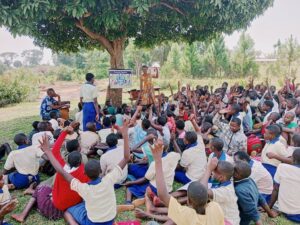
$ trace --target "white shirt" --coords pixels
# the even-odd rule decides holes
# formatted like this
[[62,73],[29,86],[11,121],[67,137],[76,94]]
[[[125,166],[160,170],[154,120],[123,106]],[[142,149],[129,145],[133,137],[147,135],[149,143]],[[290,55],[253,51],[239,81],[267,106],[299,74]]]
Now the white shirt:
[[42,141],[42,138],[46,135],[49,141],[50,145],[54,144],[54,140],[55,142],[53,135],[50,131],[45,131],[37,133],[32,136],[32,145],[35,146],[40,146],[40,142],[38,141]]
[[98,131],[98,135],[100,136],[100,139],[102,143],[105,143],[106,141],[107,136],[112,133],[112,129],[110,128],[104,128],[106,129],[102,129]]
[[274,177],[274,181],[279,184],[280,184],[278,198],[279,206],[279,210],[287,214],[300,214],[300,194],[299,190],[300,182],[300,168],[294,165],[284,164],[280,164],[277,169],[277,171]]
[[80,125],[79,129],[82,130],[83,130],[83,111],[79,111],[81,112],[77,112],[75,115],[75,121],[80,123]]
[[99,143],[100,142],[100,138],[97,133],[89,131],[85,131],[80,134],[80,140],[81,152],[85,154],[87,154],[91,148],[93,146]]
[[80,98],[81,96],[83,98],[83,102],[86,103],[90,102],[94,102],[94,99],[97,98],[97,94],[98,95],[96,86],[95,86],[91,84],[85,83],[87,84],[83,84],[80,89]]
[[261,158],[261,162],[264,163],[272,165],[276,167],[282,162],[276,159],[271,159],[267,157],[267,153],[272,152],[284,157],[288,157],[288,153],[284,145],[279,141],[278,141],[274,143],[266,143],[262,151]]
[[251,169],[251,173],[250,177],[254,180],[258,188],[259,192],[259,193],[268,195],[272,194],[273,188],[273,181],[272,177],[262,164],[261,162],[251,159],[253,163]]
[[163,130],[162,131],[163,135],[162,136],[160,132],[158,132],[159,139],[160,137],[163,141],[164,147],[167,148],[169,146],[170,142],[171,135],[170,132],[168,125],[166,124],[167,125],[163,126]]
[[95,223],[105,222],[113,220],[117,214],[116,197],[115,195],[114,184],[118,183],[122,178],[122,169],[117,165],[113,170],[104,177],[100,183],[95,185],[91,185],[86,183],[82,183],[78,180],[74,178],[71,182],[71,190],[78,192],[85,202],[85,207],[87,211],[87,215],[90,220]]

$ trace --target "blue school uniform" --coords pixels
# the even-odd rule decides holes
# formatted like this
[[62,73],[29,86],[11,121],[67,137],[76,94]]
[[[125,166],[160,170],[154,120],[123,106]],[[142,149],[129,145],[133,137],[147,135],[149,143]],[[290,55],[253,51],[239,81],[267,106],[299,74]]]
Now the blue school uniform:
[[83,131],[87,131],[86,124],[87,126],[87,123],[91,122],[95,122],[96,115],[96,111],[94,106],[94,102],[84,102],[83,105]]
[[40,182],[40,178],[38,174],[34,176],[32,175],[24,175],[17,172],[13,172],[9,174],[8,177],[9,182],[13,184],[17,190],[18,189],[28,188],[31,183],[35,182],[39,183]]
[[238,198],[238,205],[240,213],[240,219],[241,217],[240,225],[249,225],[251,221],[257,222],[260,218],[260,214],[257,209],[257,205],[261,206],[266,204],[266,202],[264,198],[259,194],[257,187],[254,181],[250,178],[247,178],[242,180],[234,182],[235,190],[236,194]]
[[[88,218],[86,209],[85,204],[84,200],[83,202],[71,207],[68,210],[67,208],[67,212],[69,212],[79,225],[113,225],[114,221],[114,220],[109,221],[105,222],[93,222]],[[100,183],[101,182],[101,178],[98,178],[98,179],[88,182],[89,185],[96,185]]]
[[147,187],[149,186],[153,192],[157,195],[157,189],[152,185],[148,182],[144,184],[140,184],[129,186],[128,188],[131,193],[137,198],[143,198],[145,195]]
[[[186,172],[182,170],[176,170],[175,174],[175,178],[174,179],[178,182],[184,184],[184,185],[190,182],[191,182],[191,178],[190,180],[186,175]],[[187,151],[192,148],[197,146],[198,144],[197,142],[193,144],[186,145],[185,151]]]
[[[274,181],[274,178],[277,168],[276,166],[265,163],[262,163],[262,164],[268,171],[272,177]],[[266,142],[269,143],[274,144],[280,140],[280,136],[277,137],[272,140],[268,141]]]

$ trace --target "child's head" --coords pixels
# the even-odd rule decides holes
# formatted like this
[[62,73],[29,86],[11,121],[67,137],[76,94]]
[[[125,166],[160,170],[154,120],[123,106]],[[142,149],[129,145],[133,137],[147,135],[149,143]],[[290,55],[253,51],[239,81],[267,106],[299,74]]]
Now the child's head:
[[212,129],[212,124],[208,122],[203,122],[202,126],[201,127],[201,133],[206,133],[211,127]]
[[268,100],[264,101],[264,102],[262,106],[262,111],[265,112],[271,111],[273,109],[274,105],[273,101],[269,100]]
[[34,121],[32,124],[32,126],[34,130],[38,130],[38,127],[39,121]]
[[142,124],[142,129],[147,130],[150,128],[151,124],[149,120],[148,119],[144,119],[143,121],[142,119],[142,123],[141,126]]
[[241,108],[239,104],[232,104],[230,107],[230,111],[228,113],[229,115],[233,115],[239,113],[241,110]]
[[230,162],[224,161],[219,161],[218,164],[217,168],[213,171],[213,176],[212,174],[213,179],[219,182],[223,182],[228,181],[232,178],[234,171],[234,167]]
[[216,154],[217,153],[218,153],[222,152],[224,145],[224,143],[222,139],[217,137],[215,137],[211,139],[210,142],[210,150]]
[[110,116],[111,125],[115,125],[116,123],[116,116],[112,115],[114,116]]
[[157,122],[159,125],[164,126],[166,125],[167,121],[167,117],[165,116],[160,116],[159,118],[158,116]]
[[85,165],[85,173],[91,180],[95,180],[98,179],[101,173],[101,169],[99,161],[95,160],[96,159],[92,159],[88,161]]
[[180,120],[177,120],[176,123],[176,129],[177,131],[181,131],[184,130],[185,126],[185,125],[184,121]]
[[294,134],[292,137],[292,146],[296,147],[300,147],[300,134]]
[[37,126],[39,132],[43,132],[48,130],[48,122],[39,122],[38,124],[38,128]]
[[51,119],[55,119],[55,121],[58,117],[56,112],[55,111],[51,111],[49,114],[49,115]]
[[110,134],[106,137],[106,143],[111,149],[111,147],[115,147],[118,143],[118,138],[116,134],[112,133]]
[[192,131],[189,131],[185,133],[184,142],[185,145],[193,144],[197,142],[197,136],[196,132]]
[[275,125],[271,125],[266,127],[266,131],[264,135],[264,139],[268,141],[273,140],[275,138],[280,136],[281,132],[281,130],[279,126],[274,124]]
[[94,75],[91,73],[87,73],[86,76],[86,81],[92,83],[94,83]]
[[74,151],[78,151],[79,153],[80,149],[80,145],[78,140],[76,139],[72,140],[71,140],[66,143],[66,147],[67,151],[68,152],[70,153]]
[[195,209],[198,214],[202,214],[201,212],[207,203],[208,199],[208,196],[207,189],[204,185],[197,181],[193,181],[188,187],[187,193],[188,201],[188,205]]
[[295,165],[300,165],[300,148],[296,148],[294,151],[292,157],[294,166]]
[[154,129],[148,129],[147,132],[147,136],[151,135],[151,136],[155,137],[147,141],[152,145],[154,143],[154,139],[157,139],[158,138],[158,134],[156,130]]
[[87,130],[92,132],[96,132],[96,124],[93,122],[88,122],[86,125]]
[[77,151],[75,151],[71,152],[68,156],[68,163],[70,167],[71,168],[75,168],[80,166],[82,159],[82,158],[81,154]]
[[278,121],[281,117],[281,115],[280,114],[276,112],[272,112],[268,117],[267,119],[268,121],[272,121],[274,123]]
[[286,101],[286,106],[288,110],[292,110],[291,109],[295,108],[298,103],[297,99],[293,98],[288,98]]
[[105,116],[106,117],[104,117],[102,122],[104,127],[107,128],[111,127],[111,122],[110,118]]
[[122,114],[123,111],[121,107],[117,107],[116,112],[116,114]]
[[251,161],[250,157],[246,152],[242,151],[237,151],[239,152],[234,153],[234,162],[241,161],[243,161],[249,163]]
[[244,179],[248,178],[251,174],[251,168],[249,164],[243,161],[237,161],[236,163],[235,161],[234,172],[234,180],[238,181]]
[[60,135],[62,131],[61,129],[58,129],[53,132],[53,136],[55,140],[58,139],[58,138]]
[[230,123],[230,130],[234,133],[238,132],[240,130],[241,124],[241,120],[238,118],[233,118]]
[[295,115],[295,113],[293,112],[286,112],[283,118],[284,123],[287,125],[294,121]]
[[14,140],[15,144],[19,146],[23,145],[27,145],[28,144],[28,140],[27,136],[23,133],[18,133],[20,134],[15,135]]

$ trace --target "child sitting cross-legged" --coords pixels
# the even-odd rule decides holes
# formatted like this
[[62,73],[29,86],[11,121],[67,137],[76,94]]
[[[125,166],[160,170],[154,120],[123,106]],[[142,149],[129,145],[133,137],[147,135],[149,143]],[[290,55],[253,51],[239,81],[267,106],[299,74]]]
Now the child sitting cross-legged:
[[156,181],[157,188],[159,197],[167,208],[168,216],[163,216],[157,215],[157,218],[153,214],[152,218],[159,219],[159,217],[165,217],[160,219],[160,221],[167,221],[163,224],[192,225],[219,225],[224,224],[224,215],[222,210],[219,204],[213,201],[208,203],[208,196],[207,189],[204,185],[197,181],[192,182],[189,186],[187,191],[188,201],[188,206],[183,206],[173,197],[169,193],[165,182],[164,175],[162,154],[163,152],[163,144],[162,140],[158,140],[153,148],[151,146],[152,153],[155,161]]
[[[36,146],[28,146],[28,140],[25,134],[20,133],[15,136],[14,140],[17,145],[19,150],[12,151],[8,156],[4,166],[3,174],[8,176],[5,176],[5,180],[10,184],[10,189],[21,189],[29,187],[31,183],[35,182],[39,183],[39,173],[38,175],[40,165],[39,160],[43,158],[47,159],[42,151]],[[13,170],[17,170],[13,172]]]
[[276,214],[271,211],[265,200],[261,194],[259,194],[258,189],[254,181],[250,178],[251,172],[251,168],[249,164],[245,162],[241,161],[237,161],[235,164],[234,173],[234,180],[235,192],[238,198],[238,203],[240,214],[241,221],[239,225],[249,225],[251,221],[254,221],[256,225],[260,225],[263,223],[260,219],[260,214],[256,206],[261,206],[268,214],[271,217],[276,217]]
[[96,160],[90,160],[85,166],[85,174],[92,180],[88,183],[82,183],[64,170],[60,164],[55,158],[50,150],[48,140],[44,136],[41,146],[42,149],[48,157],[56,171],[64,177],[66,181],[70,183],[71,189],[79,194],[83,198],[84,202],[69,208],[64,214],[65,219],[68,224],[98,224],[113,225],[117,212],[116,198],[114,188],[114,184],[118,183],[122,178],[123,174],[122,171],[130,159],[130,153],[128,139],[128,123],[126,120],[123,126],[120,130],[124,139],[124,157],[112,171],[102,178],[100,178],[101,170],[99,162]]

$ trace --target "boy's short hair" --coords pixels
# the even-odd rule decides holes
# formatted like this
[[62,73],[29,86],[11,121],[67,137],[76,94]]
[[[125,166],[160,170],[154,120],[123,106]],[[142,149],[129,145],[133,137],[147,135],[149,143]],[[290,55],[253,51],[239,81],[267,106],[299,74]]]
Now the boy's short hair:
[[70,167],[73,168],[79,167],[82,161],[82,157],[80,153],[78,151],[74,151],[72,152],[68,155],[68,159],[67,160]]
[[227,180],[230,180],[232,178],[234,171],[234,167],[230,162],[224,161],[219,161],[218,164],[217,168],[219,172],[227,178]]
[[176,127],[181,130],[184,130],[185,126],[185,124],[183,120],[177,120],[176,123]]
[[196,132],[192,131],[189,131],[185,133],[185,138],[189,144],[193,144],[196,143],[198,138]]
[[157,137],[158,137],[158,134],[156,130],[151,128],[152,129],[148,129],[147,131],[147,135],[153,134],[154,135]]
[[54,131],[53,136],[55,140],[58,139],[58,138],[60,135],[62,131],[62,129],[58,129]]
[[279,125],[275,124],[274,125],[270,125],[266,127],[266,129],[277,137],[278,136],[281,134],[281,127]]
[[221,152],[223,150],[224,144],[223,140],[221,138],[215,137],[211,139],[210,144],[219,152]]
[[86,81],[90,82],[94,77],[95,76],[91,73],[87,73],[86,76]]
[[211,128],[214,126],[210,123],[208,122],[203,122],[201,127],[204,132],[206,132]]
[[27,136],[23,133],[19,133],[15,135],[14,140],[15,144],[19,146],[25,144],[27,140]]
[[294,134],[292,137],[292,141],[294,145],[294,147],[300,147],[300,134]]
[[236,163],[235,161],[234,171],[238,173],[241,179],[244,179],[250,177],[251,173],[251,166],[247,163],[243,161],[237,161]]
[[38,127],[39,121],[35,121],[32,123],[32,127],[36,130],[38,130]]
[[293,106],[296,106],[298,104],[298,100],[295,98],[289,98],[286,100],[291,102]]
[[40,132],[45,131],[47,131],[48,127],[48,122],[39,122],[37,127]]
[[110,117],[111,124],[115,124],[116,122],[116,116],[113,115],[111,116]]
[[273,117],[274,117],[275,121],[279,120],[281,117],[281,115],[277,112],[273,112],[269,115]]
[[271,109],[275,106],[274,105],[273,101],[269,100],[266,100],[266,102],[265,100],[263,104],[265,105]]
[[237,118],[232,118],[231,122],[238,124],[240,127],[241,125],[241,119]]
[[148,129],[150,128],[151,124],[149,120],[148,119],[144,119],[143,121],[142,119],[142,127],[147,130]]
[[251,160],[250,156],[245,152],[243,151],[236,151],[238,152],[234,153],[234,157],[238,157],[239,160],[245,161],[249,163]]
[[157,121],[159,125],[164,126],[165,126],[166,122],[167,124],[167,118],[165,116],[162,116],[158,117]]
[[241,106],[238,104],[236,103],[231,105],[231,109],[232,109],[236,112],[240,112],[241,110]]
[[52,119],[56,119],[57,117],[57,113],[54,111],[52,111],[49,113],[49,117]]
[[96,124],[93,122],[88,122],[86,125],[87,130],[90,131],[94,131],[95,127],[96,129]]
[[116,146],[118,143],[118,138],[116,134],[113,133],[109,134],[106,138],[106,143],[110,148]]
[[103,124],[106,128],[111,126],[111,121],[109,117],[104,117],[103,120]]
[[67,152],[71,153],[71,152],[75,151],[79,151],[78,150],[80,146],[79,141],[76,139],[72,140],[71,140],[66,143],[66,148]]
[[[208,200],[208,197],[207,188],[202,184],[198,181],[193,181],[188,187],[187,194],[189,201],[196,211],[197,211],[197,209],[202,207],[206,205]],[[199,213],[198,211],[197,213]]]
[[99,176],[101,173],[101,169],[99,161],[95,160],[96,159],[92,159],[88,161],[85,165],[85,173],[91,180],[95,180],[95,179],[99,178]]
[[293,160],[296,165],[300,165],[300,148],[296,148],[293,153],[292,158],[293,156]]

